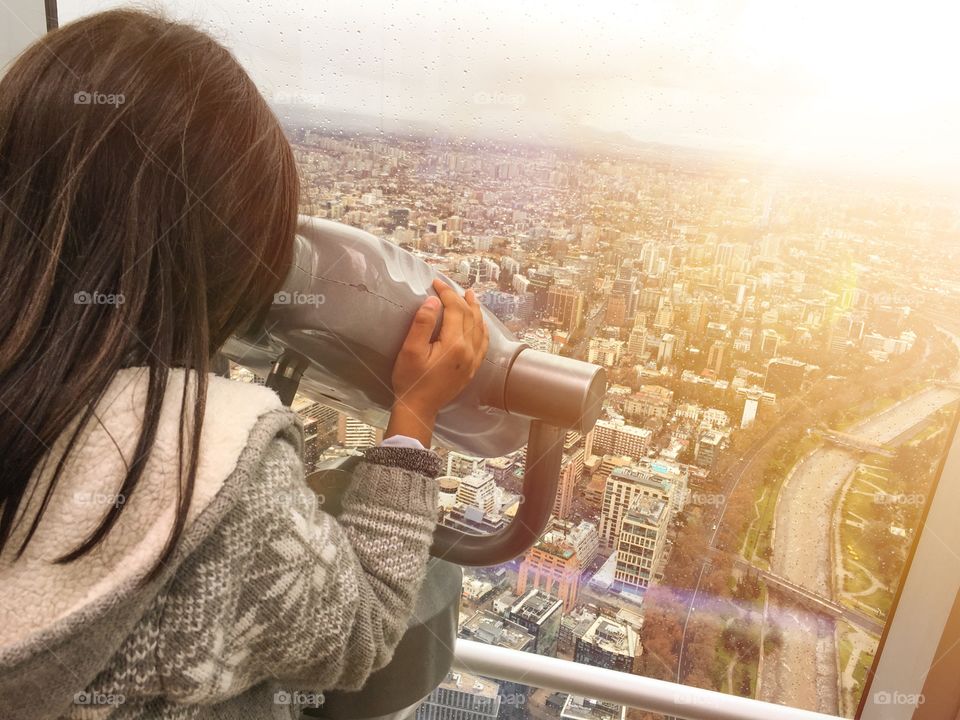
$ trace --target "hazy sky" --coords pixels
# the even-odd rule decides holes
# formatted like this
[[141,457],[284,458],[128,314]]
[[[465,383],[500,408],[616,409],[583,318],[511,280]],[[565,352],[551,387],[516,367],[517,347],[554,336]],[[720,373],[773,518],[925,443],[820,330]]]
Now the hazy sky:
[[[882,174],[957,179],[960,168],[960,85],[955,76],[960,64],[960,4],[939,0],[896,2],[849,0],[729,0],[653,0],[642,2],[540,2],[485,0],[462,2],[301,0],[171,0],[138,5],[165,8],[174,16],[199,22],[232,48],[268,96],[280,102],[297,101],[385,118],[433,122],[455,131],[497,132],[522,138],[569,137],[579,126],[626,133],[639,140],[758,153],[785,164],[828,164],[838,168],[883,170]],[[131,3],[84,0],[59,0],[61,22],[103,8]]]

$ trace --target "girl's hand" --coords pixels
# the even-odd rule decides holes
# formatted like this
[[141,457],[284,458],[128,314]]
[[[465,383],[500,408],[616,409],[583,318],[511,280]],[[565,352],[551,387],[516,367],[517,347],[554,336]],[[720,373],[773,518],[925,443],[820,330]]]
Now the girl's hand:
[[[432,284],[440,299],[430,296],[418,310],[396,360],[392,376],[392,382],[395,399],[386,436],[401,434],[418,439],[428,448],[437,413],[460,393],[473,377],[485,355],[489,343],[488,333],[479,304],[472,290],[467,290],[463,299],[446,283],[436,278]],[[442,305],[443,321],[438,340],[430,342]]]

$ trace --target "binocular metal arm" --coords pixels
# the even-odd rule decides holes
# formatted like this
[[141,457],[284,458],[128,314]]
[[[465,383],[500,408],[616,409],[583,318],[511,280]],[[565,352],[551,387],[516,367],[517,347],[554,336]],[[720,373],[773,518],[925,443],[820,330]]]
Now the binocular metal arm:
[[[432,556],[465,566],[492,566],[511,560],[535,544],[547,525],[553,509],[559,479],[566,429],[572,428],[585,432],[591,429],[599,413],[606,384],[603,370],[593,365],[526,349],[515,356],[506,384],[506,403],[510,411],[532,418],[529,428],[524,479],[519,510],[507,526],[493,533],[472,534],[444,525],[437,526],[430,552]],[[267,379],[267,385],[276,391],[286,405],[291,404],[309,360],[289,348],[277,361]],[[549,423],[536,417],[549,417],[555,423]]]
[[521,554],[538,541],[552,513],[558,482],[563,450],[563,443],[566,431],[562,428],[535,420],[531,424],[528,438],[526,464],[521,499],[517,513],[507,526],[494,533],[471,535],[444,525],[437,525],[430,554],[456,564],[468,566],[489,566],[509,561]]

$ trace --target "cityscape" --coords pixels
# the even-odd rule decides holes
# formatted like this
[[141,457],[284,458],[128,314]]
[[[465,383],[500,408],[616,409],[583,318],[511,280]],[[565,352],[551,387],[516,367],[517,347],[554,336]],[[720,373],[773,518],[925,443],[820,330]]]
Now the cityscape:
[[[552,522],[535,546],[505,566],[464,570],[459,637],[852,718],[945,449],[960,392],[957,234],[960,220],[956,200],[924,189],[804,174],[709,152],[630,143],[589,150],[428,134],[391,135],[367,130],[348,132],[302,123],[288,126],[303,182],[301,213],[356,226],[414,253],[477,296],[519,339],[536,349],[605,366],[609,380],[602,418],[590,433],[567,432]],[[587,720],[661,717],[585,698],[452,671],[417,712],[420,720],[557,718]],[[521,501],[525,449],[506,457],[479,459],[437,446],[444,460],[439,522],[470,532],[493,532],[511,521]],[[377,444],[383,431],[300,397],[294,405],[305,422],[307,474],[321,462]]]

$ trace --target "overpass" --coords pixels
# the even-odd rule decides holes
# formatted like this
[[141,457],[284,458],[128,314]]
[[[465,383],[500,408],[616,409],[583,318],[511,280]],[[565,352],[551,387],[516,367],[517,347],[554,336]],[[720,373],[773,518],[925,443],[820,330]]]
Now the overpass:
[[867,441],[860,437],[830,429],[823,429],[823,436],[824,440],[833,444],[860,452],[881,455],[887,457],[894,457],[895,453],[884,445]]
[[734,555],[715,549],[714,553],[726,556],[738,567],[763,579],[765,583],[814,611],[830,615],[836,619],[842,619],[867,631],[879,636],[884,628],[884,619],[844,605],[769,571],[757,567],[739,555]]

